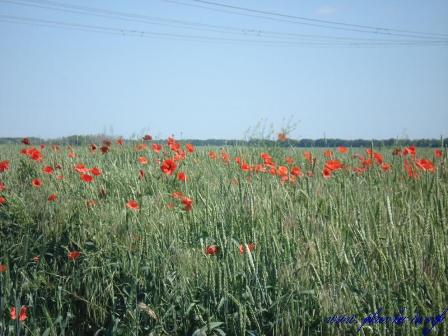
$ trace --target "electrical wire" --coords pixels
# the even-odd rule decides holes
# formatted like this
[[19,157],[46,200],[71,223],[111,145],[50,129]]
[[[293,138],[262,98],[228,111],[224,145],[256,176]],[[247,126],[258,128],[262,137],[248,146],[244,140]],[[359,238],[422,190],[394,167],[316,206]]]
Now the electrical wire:
[[282,18],[255,14],[258,11],[254,10],[254,14],[244,13],[238,12],[234,10],[229,10],[188,3],[176,0],[161,0],[170,3],[186,6],[200,8],[213,11],[237,15],[249,17],[258,18],[281,22],[291,23],[301,25],[330,29],[362,33],[400,37],[409,37],[421,39],[432,40],[436,38],[442,38],[440,37],[448,38],[448,34],[426,33],[418,33],[414,34],[408,33],[401,33],[393,32],[398,30],[386,28],[373,30],[371,29],[359,29],[347,27],[335,26],[310,22],[302,22],[297,19],[293,20],[293,19]]
[[255,45],[302,46],[324,46],[359,47],[382,46],[421,46],[448,45],[447,42],[420,41],[418,42],[396,42],[392,43],[380,42],[349,43],[345,42],[313,42],[307,41],[301,42],[289,41],[267,40],[238,39],[213,37],[209,36],[193,35],[166,33],[105,26],[93,25],[88,25],[76,23],[48,20],[43,20],[34,18],[5,15],[0,15],[0,21],[12,23],[23,23],[29,25],[35,25],[67,28],[86,31],[93,31],[99,33],[105,33],[126,36],[133,36],[149,38],[157,37],[162,38],[179,39],[192,41],[207,42],[241,43]]
[[[188,21],[178,20],[147,16],[138,14],[127,13],[83,6],[73,5],[68,5],[52,1],[45,0],[41,0],[37,3],[32,0],[0,0],[0,2],[33,7],[53,10],[86,15],[116,19],[128,21],[175,28],[190,29],[225,34],[249,36],[258,38],[263,37],[289,39],[298,39],[303,40],[312,39],[316,41],[339,40],[343,41],[364,42],[400,42],[405,41],[402,39],[371,39],[322,35],[304,34],[298,34],[263,30],[251,28],[242,28],[230,26],[225,26],[213,25]],[[437,39],[431,39],[431,41],[445,41],[439,38]],[[417,42],[416,40],[405,40],[410,43]]]
[[258,10],[237,6],[230,5],[206,0],[189,0],[196,2],[214,6],[229,8],[249,12],[287,18],[292,19],[302,20],[312,22],[316,22],[328,24],[333,25],[339,25],[349,27],[353,27],[378,31],[393,32],[414,34],[431,36],[448,37],[448,34],[432,33],[415,31],[403,30],[385,27],[372,26],[366,25],[352,24],[344,22],[333,21],[311,18],[292,15],[269,11],[263,10]]

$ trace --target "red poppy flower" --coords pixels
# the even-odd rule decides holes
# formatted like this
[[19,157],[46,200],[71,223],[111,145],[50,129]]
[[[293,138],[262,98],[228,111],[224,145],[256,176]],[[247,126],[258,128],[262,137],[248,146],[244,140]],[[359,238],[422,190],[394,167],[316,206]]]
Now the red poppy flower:
[[94,144],[90,144],[89,147],[89,149],[91,152],[95,152],[97,148],[98,147]]
[[67,256],[69,260],[73,261],[80,257],[81,253],[78,251],[72,251],[68,252]]
[[250,167],[249,164],[248,164],[245,162],[244,161],[241,165],[241,169],[244,171],[250,171]]
[[37,188],[41,187],[42,183],[40,179],[37,178],[32,180],[32,185]]
[[145,141],[151,141],[152,140],[152,136],[148,134],[144,136],[143,139]]
[[363,158],[362,157],[361,162],[362,166],[365,168],[367,168],[371,166],[372,164],[372,159],[367,159],[367,160]]
[[[27,319],[27,307],[23,305],[20,310],[19,319],[19,321],[23,321]],[[12,320],[16,320],[17,318],[16,308],[15,307],[11,307],[10,312],[10,316]]]
[[26,155],[31,159],[38,162],[42,161],[42,159],[43,157],[41,152],[37,149],[33,147],[26,150]]
[[5,161],[1,161],[0,164],[0,172],[3,172],[9,169],[9,161],[7,160],[3,160]]
[[102,153],[102,154],[106,154],[110,149],[110,147],[108,146],[102,146],[101,145],[100,150]]
[[339,146],[338,149],[339,152],[343,154],[348,152],[348,151],[347,147],[343,146]]
[[377,164],[380,165],[383,163],[383,158],[382,154],[375,152],[374,154],[374,158]]
[[221,153],[221,157],[223,161],[228,162],[230,159],[230,155],[226,152],[222,151]]
[[147,144],[145,143],[140,143],[136,145],[134,149],[136,151],[142,151],[146,150],[147,146]]
[[383,161],[383,157],[381,153],[375,152],[370,149],[366,149],[366,151],[371,159],[375,159],[376,163],[379,165],[381,165]]
[[146,157],[142,156],[141,156],[137,158],[139,159],[138,160],[140,164],[144,165],[148,164],[148,161]]
[[126,207],[132,210],[139,210],[140,207],[139,206],[138,202],[134,200],[128,200],[127,204],[126,202]]
[[162,149],[162,145],[161,144],[153,143],[152,145],[152,149],[155,153],[159,153]]
[[239,166],[241,163],[241,158],[239,157],[235,157],[235,161]]
[[102,175],[102,171],[101,169],[97,167],[94,167],[89,170],[91,174],[94,174],[92,175],[98,176]]
[[384,171],[386,171],[390,170],[391,166],[389,163],[386,163],[384,161],[381,165],[381,169]]
[[290,157],[291,156],[286,156],[285,158],[285,162],[290,165],[294,164],[294,158]]
[[139,170],[139,178],[142,179],[144,178],[145,174],[143,170]]
[[290,181],[292,183],[296,181],[296,177],[294,176],[289,177],[288,175],[285,175],[280,177],[280,180],[283,184],[283,182]]
[[303,155],[307,161],[311,163],[312,161],[312,153],[308,151],[304,151],[303,154]]
[[182,171],[181,171],[177,173],[177,180],[182,181],[180,182],[185,182],[187,178],[186,174]]
[[90,170],[87,168],[86,168],[84,164],[76,164],[75,166],[75,170],[79,173],[86,173]]
[[184,210],[187,211],[188,211],[192,210],[192,206],[193,202],[190,198],[186,197],[184,197],[181,200],[181,202],[184,206]]
[[[244,254],[246,251],[245,247],[242,243],[239,247],[239,250],[240,254]],[[253,243],[249,243],[248,246],[249,251],[252,252],[254,250],[255,246],[255,244]]]
[[351,170],[356,173],[361,174],[367,171],[367,168],[365,167],[355,167]]
[[27,319],[27,308],[26,306],[22,306],[20,312],[19,317],[19,321],[23,321]]
[[195,149],[193,145],[191,144],[186,144],[185,146],[187,151],[190,153],[193,153]]
[[94,178],[90,175],[86,174],[81,174],[80,177],[83,181],[87,183],[91,183],[93,179]]
[[176,153],[173,158],[174,161],[177,161],[185,159],[186,155],[184,154],[186,153],[181,150],[183,149],[180,149],[176,151]]
[[23,138],[21,141],[22,143],[26,145],[30,145],[31,144],[29,139],[27,138]]
[[295,176],[299,176],[302,175],[300,167],[295,166],[295,168],[294,166],[291,170],[291,175]]
[[71,158],[75,158],[76,157],[76,153],[72,151],[71,151],[68,153],[68,157]]
[[169,159],[166,160],[165,159],[160,167],[163,172],[164,173],[168,175],[172,175],[177,167],[175,162],[173,160]]
[[217,157],[216,153],[212,151],[209,151],[208,154],[209,158],[213,160],[215,160]]
[[287,140],[287,137],[285,133],[282,132],[278,134],[278,141],[279,141],[283,142]]
[[176,142],[172,142],[168,144],[168,145],[173,152],[178,152],[176,151],[180,150],[180,143]]
[[329,179],[331,176],[331,172],[333,172],[329,169],[328,168],[324,168],[322,173],[324,178]]
[[5,190],[6,187],[5,187],[4,183],[0,182],[0,192]]
[[260,156],[263,160],[270,159],[271,159],[271,157],[268,153],[264,153],[264,152],[260,154]]
[[439,158],[441,158],[443,155],[443,153],[441,149],[435,149],[434,151],[434,155]]
[[178,191],[177,192],[173,192],[172,195],[173,198],[175,199],[179,199],[179,200],[183,198],[184,196],[182,192]]
[[257,165],[253,166],[253,171],[261,173],[267,172],[266,171],[265,167],[261,164],[255,164]]
[[343,167],[343,164],[338,160],[330,160],[325,163],[325,168],[331,171],[332,171],[344,168]]
[[324,151],[324,156],[328,158],[331,158],[333,156],[333,152],[331,150],[328,150]]
[[288,174],[288,168],[284,166],[279,166],[277,170],[277,175],[281,177],[289,175]]
[[207,247],[206,246],[205,253],[207,255],[217,255],[215,254],[219,253],[219,247],[215,245],[211,245]]
[[175,152],[179,152],[181,149],[181,145],[179,143],[175,142],[174,143],[170,143],[169,146],[171,150]]
[[5,204],[6,203],[6,199],[4,197],[0,196],[0,205]]
[[261,156],[263,160],[265,165],[268,165],[273,166],[274,164],[272,160],[272,159],[269,154],[265,153],[262,153]]
[[434,165],[430,160],[424,159],[419,159],[421,160],[417,160],[416,163],[417,167],[425,171],[431,172],[435,172],[435,168],[436,169]]
[[63,179],[63,175],[59,175],[55,177],[57,178],[56,179],[60,181],[61,180]]
[[170,136],[167,140],[167,143],[171,150],[175,152],[179,151],[181,149],[181,145],[175,139],[171,137]]
[[50,196],[49,194],[48,201],[52,202],[56,200],[57,199],[57,195],[55,194],[51,194]]
[[45,166],[43,169],[43,172],[47,174],[52,174],[53,172],[53,168],[49,166]]
[[407,174],[410,178],[415,178],[417,177],[417,173],[413,165],[406,159],[404,161],[404,168]]
[[7,268],[7,265],[3,264],[0,264],[0,273],[2,273],[6,272]]
[[416,154],[416,150],[415,146],[412,145],[403,149],[403,155],[407,155],[409,154],[413,156],[417,155]]
[[124,143],[124,139],[123,138],[119,138],[116,140],[116,144],[121,145],[125,144]]
[[105,146],[110,147],[112,144],[111,140],[106,139],[102,141],[102,144]]

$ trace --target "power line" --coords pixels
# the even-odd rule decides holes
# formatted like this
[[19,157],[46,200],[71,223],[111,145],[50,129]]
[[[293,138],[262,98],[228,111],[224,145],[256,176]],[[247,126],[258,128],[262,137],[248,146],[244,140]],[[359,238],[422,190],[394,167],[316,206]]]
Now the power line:
[[260,10],[251,9],[242,7],[229,5],[211,1],[203,0],[190,0],[192,1],[206,4],[216,6],[230,8],[245,11],[275,16],[301,20],[313,22],[317,22],[343,26],[360,28],[390,32],[408,33],[412,34],[427,35],[432,35],[444,37],[448,37],[448,34],[444,34],[423,32],[404,30],[397,29],[384,27],[364,25],[345,23],[347,22],[342,22],[325,20],[284,14],[276,12]]
[[50,20],[43,20],[34,18],[5,15],[0,15],[0,21],[11,23],[20,23],[30,25],[53,27],[60,27],[85,31],[92,31],[98,33],[103,33],[126,36],[132,36],[148,38],[152,38],[157,37],[161,38],[178,39],[191,41],[206,42],[245,43],[243,44],[261,45],[294,46],[325,46],[348,47],[392,46],[415,46],[446,45],[446,42],[421,41],[419,42],[401,42],[389,43],[379,42],[357,43],[335,42],[296,42],[288,41],[266,40],[234,39],[205,36],[165,33],[122,28],[121,28],[65,22]]
[[[136,22],[154,25],[170,27],[176,28],[191,29],[214,32],[232,34],[242,34],[246,35],[244,31],[235,31],[219,30],[222,27],[210,25],[194,24],[196,26],[190,27],[193,23],[185,22],[174,20],[165,19],[149,17],[142,17],[139,15],[135,15],[135,18],[131,18],[134,14],[105,11],[93,8],[90,8],[95,12],[90,12],[83,8],[81,10],[80,6],[74,6],[59,4],[61,5],[55,5],[51,4],[50,6],[46,5],[31,3],[27,3],[23,1],[7,0],[0,0],[0,2],[26,6],[30,7],[46,9],[71,13],[105,18],[122,20],[130,22]],[[161,20],[173,23],[156,22]],[[205,28],[208,26],[212,28]]]
[[28,22],[25,20],[14,19],[2,18],[0,16],[0,22],[7,23],[18,24],[30,26],[44,27],[65,29],[69,30],[73,30],[86,32],[90,32],[107,34],[112,35],[126,36],[130,36],[132,35],[127,35],[123,33],[112,32],[102,31],[91,28],[74,27],[68,26],[59,26],[58,24],[39,22]]
[[[282,14],[273,12],[256,10],[247,8],[211,2],[210,1],[190,0],[197,2],[221,7],[229,9],[224,9],[188,3],[176,0],[162,0],[162,1],[185,6],[200,8],[213,11],[263,19],[309,26],[338,30],[389,36],[404,37],[410,37],[424,39],[448,38],[448,34],[417,32],[405,30],[400,30],[391,28],[367,26],[351,24],[340,22],[322,20]],[[236,12],[236,10],[244,11],[249,13]]]
[[[154,25],[165,26],[177,28],[188,29],[218,33],[249,36],[256,37],[262,37],[290,39],[305,39],[324,40],[335,40],[361,42],[400,42],[405,40],[367,39],[358,38],[320,35],[306,34],[298,34],[263,30],[251,28],[242,28],[230,26],[225,26],[213,25],[188,21],[178,20],[147,16],[138,14],[127,13],[84,6],[62,4],[57,2],[45,0],[41,0],[37,3],[32,0],[0,0],[0,2],[33,7],[60,11],[79,14],[95,16],[135,22],[139,22]],[[431,39],[431,41],[445,41],[440,39]],[[418,42],[413,40],[408,40],[405,42]]]

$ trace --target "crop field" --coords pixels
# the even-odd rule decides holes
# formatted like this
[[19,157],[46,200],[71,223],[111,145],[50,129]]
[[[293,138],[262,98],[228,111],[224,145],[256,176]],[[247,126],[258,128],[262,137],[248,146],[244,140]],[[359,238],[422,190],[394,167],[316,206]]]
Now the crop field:
[[[344,148],[314,149],[281,147],[198,147],[170,138],[166,141],[153,141],[148,137],[141,141],[113,140],[94,145],[77,147],[31,144],[25,138],[22,145],[0,145],[0,335],[391,335],[448,335],[448,324],[444,320],[448,303],[448,222],[448,173],[445,149],[405,147],[397,148]],[[394,316],[401,311],[409,319],[402,323],[363,322],[363,318],[380,311],[382,316]],[[332,319],[336,316],[355,316],[357,322]],[[417,323],[416,314],[425,317],[439,317]]]

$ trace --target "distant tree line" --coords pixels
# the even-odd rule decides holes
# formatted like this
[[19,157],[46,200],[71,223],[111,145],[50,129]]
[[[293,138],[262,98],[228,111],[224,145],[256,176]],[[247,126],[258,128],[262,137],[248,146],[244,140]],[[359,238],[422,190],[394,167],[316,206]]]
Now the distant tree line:
[[[185,143],[190,143],[196,146],[233,146],[237,145],[242,146],[263,146],[268,147],[272,146],[289,147],[335,147],[339,146],[354,147],[369,147],[373,145],[375,147],[400,147],[407,146],[412,144],[418,147],[440,147],[448,144],[448,138],[442,139],[386,139],[382,140],[374,139],[370,140],[364,139],[347,140],[343,139],[328,139],[323,138],[319,139],[289,139],[282,142],[266,139],[235,140],[215,139],[200,140],[198,139],[183,139],[178,141]],[[35,145],[42,144],[55,144],[81,146],[93,143],[98,144],[107,139],[117,139],[117,137],[109,137],[105,135],[71,135],[73,136],[51,139],[43,139],[33,137],[29,138],[30,142]],[[21,144],[22,138],[5,138],[0,138],[0,144]],[[124,140],[128,142],[137,142],[141,140],[129,139]],[[155,142],[164,142],[164,140],[155,140]]]
[[189,142],[196,146],[229,146],[236,145],[259,146],[264,146],[268,147],[272,146],[289,147],[336,147],[340,146],[353,147],[369,147],[373,145],[375,147],[400,147],[407,146],[412,144],[418,147],[440,147],[448,143],[448,138],[444,139],[393,139],[379,140],[375,139],[371,140],[361,139],[352,140],[338,139],[302,139],[298,140],[294,139],[289,139],[283,142],[263,139],[252,139],[247,141],[243,140],[230,140],[214,139],[200,140],[192,139],[183,141]]

